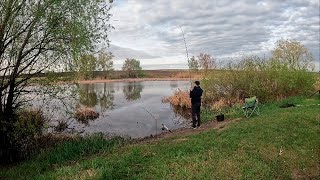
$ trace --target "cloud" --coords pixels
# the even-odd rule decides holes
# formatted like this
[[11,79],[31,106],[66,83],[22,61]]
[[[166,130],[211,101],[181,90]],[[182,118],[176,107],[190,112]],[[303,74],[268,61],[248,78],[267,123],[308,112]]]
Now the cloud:
[[110,39],[115,45],[145,52],[154,56],[160,56],[164,59],[177,56],[184,57],[185,51],[180,24],[185,34],[186,40],[190,55],[196,55],[202,52],[209,53],[218,58],[252,53],[263,54],[269,53],[273,48],[276,41],[282,38],[295,39],[301,42],[308,47],[317,59],[319,59],[319,0],[286,0],[282,1],[262,0],[244,0],[240,1],[222,0],[173,0],[116,0],[112,10],[114,22],[112,22],[115,28],[110,34]]

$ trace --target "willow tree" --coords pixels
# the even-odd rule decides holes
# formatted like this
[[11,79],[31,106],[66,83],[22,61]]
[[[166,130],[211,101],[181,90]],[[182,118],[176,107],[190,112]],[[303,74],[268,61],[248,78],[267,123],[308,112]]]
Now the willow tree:
[[16,111],[23,103],[19,97],[27,92],[25,87],[29,84],[29,79],[47,70],[56,70],[67,64],[72,65],[74,60],[83,53],[87,53],[94,49],[94,44],[103,42],[108,43],[107,32],[111,27],[108,21],[110,17],[109,11],[111,6],[110,3],[103,0],[96,0],[92,1],[88,0],[1,0],[0,5],[0,108],[0,160],[6,158],[11,158],[12,149],[16,148],[13,140],[10,134],[14,129],[15,118]]
[[105,79],[112,71],[114,71],[113,65],[114,63],[112,59],[115,56],[110,52],[104,52],[101,50],[98,55],[97,64],[99,69],[103,71],[105,75]]
[[97,65],[97,59],[94,55],[90,54],[87,54],[82,56],[77,59],[76,58],[77,70],[80,77],[80,79],[86,79],[84,80],[92,79]]
[[122,67],[122,70],[126,72],[128,76],[128,77],[132,78],[136,78],[140,76],[141,76],[142,72],[142,67],[140,66],[140,62],[139,60],[127,58],[124,63]]

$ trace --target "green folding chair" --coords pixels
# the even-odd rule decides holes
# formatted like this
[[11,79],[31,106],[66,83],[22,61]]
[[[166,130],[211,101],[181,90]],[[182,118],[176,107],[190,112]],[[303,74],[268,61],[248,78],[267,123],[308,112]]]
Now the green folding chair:
[[245,98],[245,103],[243,107],[242,108],[243,111],[245,116],[248,118],[252,116],[253,112],[254,113],[258,115],[260,114],[258,104],[258,100],[255,96],[250,98]]

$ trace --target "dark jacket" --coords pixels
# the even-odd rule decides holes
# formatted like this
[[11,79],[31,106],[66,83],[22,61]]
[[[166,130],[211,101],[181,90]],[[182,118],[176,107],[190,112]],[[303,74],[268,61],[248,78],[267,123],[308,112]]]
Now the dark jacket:
[[201,104],[201,97],[203,93],[203,91],[200,86],[195,86],[192,91],[190,91],[191,104],[193,105],[196,104]]

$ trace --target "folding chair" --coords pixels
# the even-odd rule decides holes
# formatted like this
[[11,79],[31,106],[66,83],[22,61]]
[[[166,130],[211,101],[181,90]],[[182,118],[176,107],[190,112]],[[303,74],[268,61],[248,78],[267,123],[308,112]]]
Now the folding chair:
[[250,98],[245,98],[245,103],[243,107],[242,108],[243,111],[245,116],[248,118],[254,113],[258,115],[260,114],[258,104],[258,100],[255,96]]

